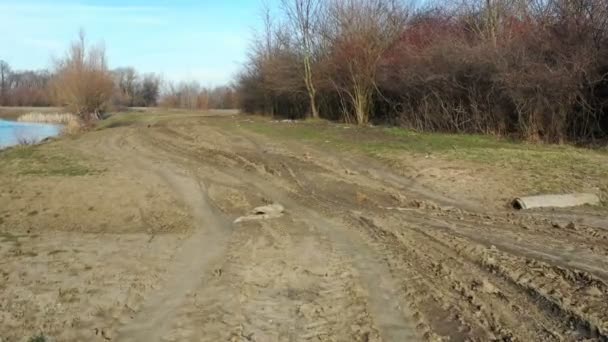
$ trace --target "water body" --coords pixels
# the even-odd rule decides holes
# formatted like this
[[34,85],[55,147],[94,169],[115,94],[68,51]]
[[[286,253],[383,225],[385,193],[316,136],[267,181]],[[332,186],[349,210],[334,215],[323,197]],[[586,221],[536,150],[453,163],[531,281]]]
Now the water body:
[[34,142],[38,142],[46,138],[56,136],[60,134],[62,126],[61,125],[34,123],[29,123],[19,122],[0,120],[0,149],[19,144],[19,142],[24,140]]

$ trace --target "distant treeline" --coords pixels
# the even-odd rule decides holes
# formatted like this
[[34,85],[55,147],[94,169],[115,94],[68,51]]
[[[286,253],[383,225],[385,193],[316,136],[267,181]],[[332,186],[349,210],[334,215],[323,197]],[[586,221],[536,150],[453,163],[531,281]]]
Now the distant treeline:
[[282,0],[280,16],[266,11],[264,31],[257,34],[249,54],[249,60],[238,78],[239,103],[242,110],[291,117],[317,116],[362,124],[372,121],[399,125],[423,131],[496,134],[550,142],[585,141],[606,137],[608,132],[608,0],[434,0],[422,2],[424,8],[409,6],[398,0]]
[[[58,71],[39,70],[13,71],[7,62],[0,60],[0,106],[31,106],[35,107],[50,106],[57,104],[57,100],[53,96],[52,82],[56,77]],[[159,100],[161,80],[159,76],[152,74],[139,75],[134,68],[119,68],[108,72],[108,77],[112,80],[111,103],[118,106],[155,106]]]
[[[106,108],[110,106],[116,109],[123,107],[149,107],[160,106],[174,108],[199,109],[232,109],[237,107],[235,90],[230,86],[204,87],[197,82],[190,82],[174,83],[165,81],[156,73],[139,74],[134,68],[130,67],[104,71],[102,66],[99,71],[104,73],[111,82],[105,82],[103,90],[111,95],[103,101]],[[14,71],[7,62],[0,60],[0,106],[17,106],[40,107],[59,105],[66,105],[55,95],[52,81],[56,80],[59,72],[64,69],[60,67],[53,71],[41,70]],[[101,83],[97,82],[96,87],[101,87]],[[110,88],[106,87],[110,83]]]
[[169,83],[165,86],[159,105],[161,107],[203,110],[210,109],[236,109],[238,106],[235,90],[229,86],[205,87],[201,86],[198,82],[182,82],[177,84]]

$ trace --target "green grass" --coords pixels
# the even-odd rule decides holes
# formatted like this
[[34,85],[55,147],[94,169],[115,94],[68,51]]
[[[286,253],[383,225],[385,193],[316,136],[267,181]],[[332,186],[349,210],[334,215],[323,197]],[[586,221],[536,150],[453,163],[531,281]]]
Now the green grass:
[[204,112],[185,111],[165,111],[158,109],[160,110],[150,110],[142,112],[127,112],[115,113],[108,118],[97,123],[95,129],[100,130],[121,127],[136,125],[151,125],[166,120],[170,120],[177,117],[194,116],[198,116]]
[[42,334],[31,336],[28,340],[28,342],[46,342],[48,341],[47,337],[44,334],[40,333]]
[[241,127],[277,139],[298,140],[341,151],[358,152],[384,160],[393,165],[405,155],[434,158],[447,167],[464,163],[469,167],[478,167],[495,170],[503,177],[512,177],[514,185],[532,193],[574,191],[587,187],[597,187],[603,194],[608,194],[608,152],[604,150],[585,149],[567,145],[532,144],[490,136],[478,135],[427,133],[420,133],[400,128],[374,127],[359,127],[320,121],[291,123],[269,122],[265,119],[251,118],[240,122]]
[[0,232],[0,242],[3,243],[11,243],[16,245],[20,245],[19,239],[22,238],[29,237],[26,235],[16,235],[6,232]]
[[99,173],[101,170],[91,169],[85,162],[82,156],[72,151],[68,151],[57,147],[52,147],[48,145],[41,145],[39,146],[20,146],[8,149],[0,152],[0,173],[8,175],[24,175],[47,176],[82,176]]
[[373,127],[361,127],[318,121],[308,122],[301,122],[293,124],[285,123],[270,123],[258,120],[250,122],[245,122],[244,126],[256,132],[278,138],[293,139],[310,142],[328,143],[332,146],[342,149],[353,149],[373,153],[382,153],[394,151],[405,151],[423,154],[437,153],[450,154],[460,149],[468,150],[480,147],[486,148],[517,147],[522,144],[506,142],[490,137],[474,135],[422,134],[408,130],[397,128]]
[[112,128],[128,126],[139,123],[143,123],[148,122],[152,123],[156,116],[139,113],[117,113],[106,119],[101,121],[94,127],[98,130],[108,129]]

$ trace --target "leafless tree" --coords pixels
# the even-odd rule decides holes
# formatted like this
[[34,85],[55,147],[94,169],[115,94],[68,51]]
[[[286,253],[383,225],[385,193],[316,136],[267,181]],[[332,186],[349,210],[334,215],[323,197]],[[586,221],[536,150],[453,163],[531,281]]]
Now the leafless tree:
[[376,89],[376,76],[380,60],[389,47],[395,43],[403,29],[407,19],[407,9],[399,2],[395,0],[335,0],[330,4],[326,33],[330,40],[334,53],[333,66],[334,64],[333,82],[340,93],[345,94],[354,114],[355,123],[367,124],[371,115],[373,96]]
[[318,118],[319,114],[316,100],[317,94],[313,72],[313,61],[314,55],[316,30],[318,29],[318,21],[321,16],[323,2],[320,0],[282,0],[282,7],[287,17],[292,30],[296,36],[298,49],[301,55],[303,69],[302,76],[308,95],[310,103],[310,110],[312,118]]
[[[282,0],[289,26],[272,20],[268,14],[264,39],[254,41],[249,59],[238,80],[239,99],[243,110],[289,116],[309,109],[312,101],[307,79],[312,81],[314,98],[320,116],[364,124],[371,120],[389,122],[420,130],[515,135],[525,139],[555,142],[608,138],[608,0],[429,0],[413,12],[398,0]],[[305,56],[312,56],[310,70],[305,65]],[[315,13],[312,26],[306,19],[311,12]],[[303,38],[312,32],[311,45]]]
[[11,69],[9,64],[5,61],[4,60],[0,60],[0,105],[4,105],[6,96],[8,92],[8,80],[11,73]]
[[160,90],[161,78],[157,75],[153,73],[148,73],[143,76],[139,90],[140,91],[139,96],[142,105],[146,107],[152,107],[157,105],[160,94]]
[[113,74],[115,79],[114,81],[117,87],[119,94],[123,99],[124,104],[131,107],[134,106],[137,100],[139,82],[139,77],[136,71],[133,67],[128,67],[126,68],[120,68],[113,70]]
[[81,116],[83,120],[88,121],[99,119],[100,115],[105,109],[112,95],[114,86],[113,80],[107,66],[105,50],[102,44],[89,48],[86,43],[84,31],[81,31],[77,40],[72,43],[65,57],[57,62],[55,73],[52,84],[53,94],[58,104],[66,107],[72,112]]

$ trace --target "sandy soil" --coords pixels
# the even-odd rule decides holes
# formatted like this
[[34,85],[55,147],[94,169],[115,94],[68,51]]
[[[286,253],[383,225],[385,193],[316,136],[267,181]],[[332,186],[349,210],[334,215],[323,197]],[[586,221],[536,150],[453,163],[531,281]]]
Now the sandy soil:
[[[608,339],[608,229],[602,213],[580,210],[522,213],[484,206],[478,199],[449,189],[430,189],[414,175],[406,177],[376,160],[334,152],[303,144],[274,141],[241,128],[236,118],[222,117],[177,117],[88,133],[77,139],[52,143],[87,156],[99,173],[77,177],[1,175],[0,180],[0,336],[3,341],[25,341],[41,332],[52,341],[515,341],[604,341]],[[285,215],[278,219],[233,224],[235,219],[257,206],[277,202],[285,206]],[[431,167],[426,160],[414,169]]]

